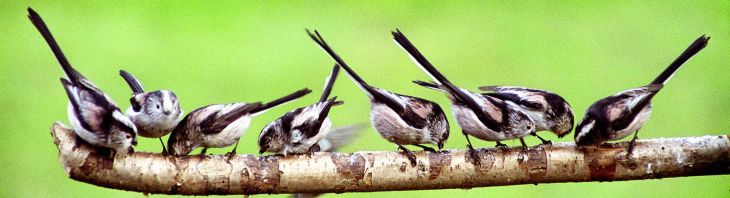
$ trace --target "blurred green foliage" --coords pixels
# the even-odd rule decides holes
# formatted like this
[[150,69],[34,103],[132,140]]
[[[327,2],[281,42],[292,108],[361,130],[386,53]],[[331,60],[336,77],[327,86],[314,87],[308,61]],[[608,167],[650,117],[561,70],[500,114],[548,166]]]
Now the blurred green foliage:
[[[251,1],[203,2],[184,1],[126,2],[2,1],[0,7],[0,83],[3,95],[0,99],[0,124],[3,128],[0,159],[0,197],[114,197],[143,196],[137,193],[101,188],[68,179],[57,160],[57,152],[48,133],[51,123],[59,120],[66,123],[66,98],[58,80],[63,74],[51,52],[26,17],[26,7],[31,6],[43,16],[73,65],[126,108],[129,91],[116,71],[124,68],[139,77],[147,89],[171,89],[177,93],[186,112],[210,103],[267,101],[303,87],[315,89],[312,96],[270,111],[255,119],[242,141],[238,153],[256,153],[256,137],[263,126],[288,110],[314,102],[333,63],[305,34],[304,28],[317,29],[352,67],[373,85],[395,92],[432,99],[448,109],[448,100],[442,94],[413,85],[410,80],[427,78],[391,40],[390,31],[399,27],[442,72],[458,85],[475,90],[479,85],[518,85],[551,90],[561,94],[572,104],[578,120],[593,101],[622,90],[647,84],[689,44],[702,33],[712,36],[709,46],[679,71],[655,101],[654,115],[642,131],[640,138],[695,136],[710,134],[727,134],[730,127],[730,70],[726,68],[730,55],[730,1],[624,2],[505,2],[358,1],[288,2]],[[640,181],[527,185],[459,190],[441,190],[439,196],[579,197],[592,196],[639,197],[728,197],[730,176],[707,176]],[[336,108],[331,115],[336,125],[368,122],[369,105],[364,94],[342,75],[333,92],[347,104]],[[343,151],[374,150],[396,150],[395,146],[381,139],[371,128]],[[434,196],[433,191],[357,193],[341,194],[350,197],[393,195],[404,197]],[[465,142],[452,118],[452,135],[446,148],[464,148]],[[162,149],[156,139],[142,139],[137,150],[158,152]],[[562,140],[547,134],[552,141],[572,141],[572,135]],[[493,142],[477,142],[478,147],[493,147]],[[210,149],[214,153],[224,153],[228,149]],[[528,144],[538,144],[531,137]]]

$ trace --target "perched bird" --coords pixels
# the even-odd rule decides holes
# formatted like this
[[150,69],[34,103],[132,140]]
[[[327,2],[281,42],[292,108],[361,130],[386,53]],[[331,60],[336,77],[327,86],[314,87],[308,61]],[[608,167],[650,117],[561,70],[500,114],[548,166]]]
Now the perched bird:
[[200,154],[205,154],[208,147],[221,148],[236,144],[233,149],[228,155],[232,157],[235,153],[240,138],[248,127],[252,118],[269,109],[285,103],[299,98],[311,92],[309,89],[303,89],[265,104],[259,102],[251,103],[214,104],[199,108],[187,114],[179,124],[173,130],[168,140],[168,149],[173,155],[178,156],[187,155],[194,149],[198,147],[204,147]]
[[425,150],[434,152],[436,150],[420,144],[436,144],[440,151],[449,135],[449,125],[443,111],[439,105],[433,102],[421,98],[393,93],[385,90],[373,87],[367,83],[359,76],[334,52],[317,31],[313,34],[308,31],[310,37],[343,68],[350,79],[367,94],[370,99],[371,105],[370,119],[373,126],[380,135],[387,140],[398,145],[399,149],[403,150],[410,160],[412,165],[416,166],[416,159],[414,154],[402,145],[412,145],[420,147]]
[[[549,91],[515,86],[482,86],[478,88],[483,91],[490,91],[490,93],[482,93],[482,95],[486,95],[506,101],[510,101],[516,104],[532,119],[536,126],[536,131],[543,131],[547,130],[552,132],[561,138],[570,133],[573,128],[574,118],[571,107],[562,97]],[[422,86],[434,89],[441,90],[437,84],[432,82],[416,81],[413,82]],[[542,144],[551,144],[552,142],[544,139],[535,133],[529,134],[535,136],[542,141]]]
[[335,65],[325,84],[322,95],[319,102],[305,107],[295,109],[286,113],[282,116],[267,125],[260,134],[258,141],[261,155],[267,151],[284,155],[291,154],[299,154],[316,152],[320,150],[318,142],[327,136],[330,130],[332,124],[328,116],[330,109],[337,104],[336,97],[328,98],[339,71],[339,66]]
[[69,119],[76,134],[82,139],[92,145],[111,149],[117,154],[124,154],[129,152],[133,152],[132,145],[136,145],[136,128],[129,118],[123,114],[113,100],[72,67],[52,35],[50,31],[40,16],[33,9],[28,8],[29,18],[44,38],[48,44],[66,74],[67,79],[61,78],[61,82],[69,99],[69,104],[67,110]]
[[[406,51],[417,65],[436,82],[438,90],[444,91],[452,103],[453,114],[461,127],[463,133],[467,140],[469,149],[473,159],[478,163],[479,159],[469,139],[469,134],[483,140],[492,141],[496,141],[498,147],[507,147],[499,141],[519,138],[525,149],[527,147],[522,137],[536,132],[536,126],[532,119],[523,111],[523,107],[509,100],[504,100],[497,97],[475,93],[455,86],[438,71],[411,43],[399,30],[392,32],[395,42]],[[425,85],[426,87],[435,88],[431,86]]]
[[145,92],[140,82],[130,73],[120,69],[120,75],[128,84],[132,91],[132,96],[130,99],[131,106],[126,111],[125,115],[130,118],[137,128],[139,136],[151,138],[158,138],[163,147],[163,153],[167,153],[165,146],[162,140],[162,136],[166,135],[171,132],[181,119],[182,111],[179,105],[177,96],[170,90],[160,90],[149,92]]
[[[506,101],[510,101],[518,105],[535,123],[536,131],[549,131],[561,138],[568,134],[572,131],[574,123],[574,116],[571,107],[567,101],[559,95],[546,90],[535,89],[516,86],[483,86],[478,88],[483,91],[489,91],[492,93],[483,93],[483,95],[488,95]],[[542,138],[535,133],[530,134],[535,136],[541,140],[545,144],[551,144],[551,142]]]
[[632,154],[634,142],[636,142],[638,131],[647,121],[652,111],[651,99],[660,91],[665,84],[682,65],[701,50],[708,44],[709,38],[703,35],[697,39],[657,77],[649,84],[645,86],[633,89],[626,90],[617,94],[599,100],[591,105],[588,109],[583,119],[576,128],[575,139],[576,144],[581,146],[590,145],[600,145],[613,140],[620,140],[634,132],[634,136],[629,144],[627,150],[628,155]]

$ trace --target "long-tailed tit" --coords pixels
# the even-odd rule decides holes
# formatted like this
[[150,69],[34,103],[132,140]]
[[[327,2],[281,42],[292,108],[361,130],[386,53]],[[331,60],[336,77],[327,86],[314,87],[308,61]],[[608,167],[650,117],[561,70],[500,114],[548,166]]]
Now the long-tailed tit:
[[488,95],[484,95],[472,92],[455,86],[440,73],[411,43],[399,30],[392,32],[392,33],[397,44],[405,50],[419,67],[435,81],[438,86],[438,90],[444,91],[452,103],[453,113],[467,140],[469,149],[473,159],[478,163],[478,157],[469,139],[469,134],[483,140],[492,141],[496,141],[498,147],[507,146],[499,142],[499,141],[519,138],[525,149],[523,137],[536,132],[536,126],[532,120],[522,109],[519,105],[511,101],[498,98]]
[[[529,88],[516,86],[483,86],[478,88],[483,91],[489,91],[492,93],[483,93],[483,95],[488,95],[506,101],[510,101],[518,105],[535,123],[536,131],[549,131],[561,138],[568,134],[572,131],[574,123],[574,116],[571,107],[567,101],[559,95],[549,91]],[[531,135],[538,137],[544,144],[550,144],[550,141],[545,140],[533,132]]]
[[657,77],[648,85],[637,88],[626,90],[617,94],[599,100],[591,105],[588,109],[583,119],[576,128],[575,141],[577,145],[600,145],[613,140],[620,140],[634,132],[634,136],[629,144],[627,150],[627,155],[631,154],[633,150],[633,145],[637,138],[638,131],[647,121],[652,111],[651,99],[661,90],[664,85],[683,64],[700,51],[708,44],[709,38],[703,35],[697,39]]
[[151,138],[158,138],[163,147],[163,153],[167,153],[165,146],[162,140],[162,136],[166,135],[171,132],[181,119],[182,112],[176,95],[171,90],[160,90],[149,92],[145,92],[139,80],[126,71],[120,69],[120,75],[127,83],[132,91],[132,96],[130,99],[131,106],[126,111],[125,115],[136,125],[139,136]]
[[114,101],[73,68],[67,59],[52,35],[50,31],[40,16],[32,9],[28,8],[29,18],[44,38],[48,44],[66,74],[67,79],[61,78],[61,82],[69,99],[69,104],[67,110],[68,117],[76,134],[85,141],[95,146],[110,148],[114,150],[116,154],[124,154],[133,151],[132,145],[136,145],[136,129],[133,123],[125,116],[121,112]]
[[262,113],[266,110],[299,98],[311,92],[309,89],[303,89],[265,104],[259,102],[251,103],[214,104],[199,108],[187,114],[179,124],[175,127],[168,140],[168,149],[173,155],[178,156],[187,155],[194,149],[198,147],[204,147],[200,154],[205,154],[207,148],[222,148],[235,144],[232,151],[228,154],[231,158],[235,153],[240,138],[248,127],[252,118]]
[[[533,120],[537,131],[543,131],[547,130],[552,132],[561,138],[570,133],[573,127],[574,121],[574,117],[570,105],[560,96],[549,91],[515,86],[482,86],[478,88],[483,91],[490,91],[490,93],[482,93],[482,95],[486,95],[506,101],[510,101],[514,103]],[[422,86],[434,89],[442,90],[436,83],[420,81],[413,82]],[[543,144],[551,144],[551,141],[543,139],[535,133],[529,134],[535,136],[541,140]]]
[[440,150],[443,146],[449,135],[449,125],[442,109],[438,104],[421,98],[393,93],[379,88],[372,87],[361,78],[334,52],[317,31],[313,34],[308,31],[310,37],[343,68],[350,79],[367,94],[370,99],[371,105],[370,119],[373,126],[380,135],[387,140],[398,145],[399,149],[403,150],[410,160],[414,167],[416,164],[416,159],[414,154],[402,145],[412,145],[420,147],[428,151],[436,151],[433,149],[420,144],[436,144]]
[[258,141],[261,154],[268,151],[284,155],[291,154],[299,154],[316,152],[320,150],[318,142],[327,136],[332,124],[328,116],[331,108],[338,103],[335,97],[328,99],[338,73],[339,73],[339,66],[335,65],[330,76],[326,80],[322,95],[320,99],[317,103],[304,107],[295,109],[284,114],[284,115],[268,124],[261,132]]

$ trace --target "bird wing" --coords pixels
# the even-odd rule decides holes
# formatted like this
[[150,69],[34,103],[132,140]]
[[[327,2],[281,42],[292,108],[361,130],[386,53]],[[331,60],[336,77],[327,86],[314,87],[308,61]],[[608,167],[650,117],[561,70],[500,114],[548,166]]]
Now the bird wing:
[[621,130],[627,128],[636,118],[641,111],[650,104],[650,102],[653,97],[661,88],[661,84],[653,84],[634,89],[630,89],[622,92],[610,97],[606,98],[610,103],[603,108],[612,128],[615,130]]
[[240,118],[261,107],[263,105],[258,102],[254,103],[233,103],[220,106],[220,108],[214,112],[208,115],[200,122],[199,126],[202,134],[214,134],[219,133],[229,125]]
[[61,78],[61,82],[66,92],[70,102],[74,110],[76,116],[82,127],[88,131],[95,133],[103,134],[108,132],[108,128],[113,124],[111,121],[112,117],[111,113],[115,110],[116,107],[110,104],[105,95],[87,88],[72,85],[68,80]]

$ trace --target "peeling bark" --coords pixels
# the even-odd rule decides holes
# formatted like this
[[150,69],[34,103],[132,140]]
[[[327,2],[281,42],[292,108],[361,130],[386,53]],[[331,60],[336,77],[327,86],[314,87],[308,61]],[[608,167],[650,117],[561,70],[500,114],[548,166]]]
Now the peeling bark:
[[303,193],[333,193],[461,188],[546,183],[633,180],[706,175],[730,174],[730,141],[728,136],[722,135],[680,138],[668,138],[639,140],[631,158],[626,157],[626,143],[617,143],[599,147],[576,147],[572,142],[530,148],[525,155],[520,148],[500,149],[477,149],[481,162],[477,167],[472,163],[466,150],[447,150],[438,153],[416,152],[418,164],[413,168],[406,157],[398,152],[315,153],[310,157],[306,155],[292,155],[285,157],[245,155],[237,155],[229,161],[221,155],[175,157],[137,151],[131,155],[111,157],[106,153],[78,140],[72,130],[59,123],[53,123],[51,133],[59,150],[59,159],[65,170],[72,179],[108,188],[159,194],[205,195]]

